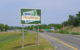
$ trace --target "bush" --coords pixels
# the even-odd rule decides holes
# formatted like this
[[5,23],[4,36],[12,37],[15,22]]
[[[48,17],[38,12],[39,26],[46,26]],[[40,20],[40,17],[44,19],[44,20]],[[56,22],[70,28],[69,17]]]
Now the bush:
[[72,35],[80,35],[80,32],[71,32]]
[[60,30],[59,33],[69,34],[70,33],[66,30]]
[[80,35],[80,32],[70,32],[66,30],[61,30],[57,33],[69,34],[76,35]]

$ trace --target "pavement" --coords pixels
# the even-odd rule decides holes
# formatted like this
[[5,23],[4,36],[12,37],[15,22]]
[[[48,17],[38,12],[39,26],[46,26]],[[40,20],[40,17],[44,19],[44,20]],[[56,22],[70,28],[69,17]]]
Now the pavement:
[[49,41],[55,48],[55,50],[80,50],[80,35],[72,35],[66,34],[62,34],[54,33],[47,32],[43,33],[40,33],[40,35]]

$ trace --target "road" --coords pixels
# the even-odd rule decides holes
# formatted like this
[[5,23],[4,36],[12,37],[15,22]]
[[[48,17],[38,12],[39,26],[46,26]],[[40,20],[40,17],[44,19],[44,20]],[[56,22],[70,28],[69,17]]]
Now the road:
[[40,33],[40,35],[47,39],[54,47],[55,45],[55,49],[58,50],[80,50],[80,35],[74,35],[64,34],[52,33],[47,32],[45,33]]

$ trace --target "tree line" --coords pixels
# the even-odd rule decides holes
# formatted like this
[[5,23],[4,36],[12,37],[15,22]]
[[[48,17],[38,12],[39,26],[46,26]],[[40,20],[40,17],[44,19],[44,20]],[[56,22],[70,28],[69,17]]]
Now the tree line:
[[0,31],[7,31],[9,28],[9,26],[5,24],[0,24]]
[[65,25],[63,26],[80,26],[80,12],[78,12],[75,16],[71,15],[69,15],[69,19],[61,24]]
[[[60,24],[47,24],[49,25],[45,24],[40,24],[42,25],[37,25],[25,26],[24,29],[27,30],[31,30],[38,29],[39,26],[39,29],[53,29],[51,28],[58,29],[59,29],[63,26]],[[15,26],[10,26],[6,24],[0,24],[0,31],[4,31],[11,30],[17,30],[15,29],[21,30],[22,28],[23,27]]]
[[10,26],[6,24],[0,24],[0,32],[5,31],[11,30],[22,29],[22,27],[16,26]]
[[62,27],[62,24],[47,24],[49,25],[45,24],[40,24],[42,25],[34,25],[26,27],[25,28],[25,29],[30,30],[38,29],[39,26],[39,29],[56,29],[54,30],[59,29]]

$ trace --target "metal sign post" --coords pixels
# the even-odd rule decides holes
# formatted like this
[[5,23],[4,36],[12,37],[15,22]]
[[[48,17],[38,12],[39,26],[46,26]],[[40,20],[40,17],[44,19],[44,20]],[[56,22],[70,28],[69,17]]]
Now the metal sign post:
[[24,48],[24,24],[22,24],[22,48]]

